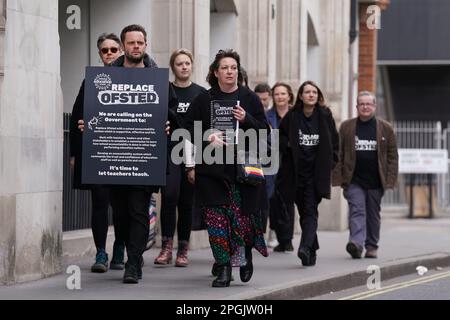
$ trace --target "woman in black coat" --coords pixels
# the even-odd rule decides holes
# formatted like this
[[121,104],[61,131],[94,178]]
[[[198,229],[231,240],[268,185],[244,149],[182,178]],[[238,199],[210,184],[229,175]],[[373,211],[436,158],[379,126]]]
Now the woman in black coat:
[[[78,128],[78,121],[83,119],[84,101],[84,92],[85,82],[83,81],[73,107],[70,123],[70,153],[71,155],[70,164],[74,171],[73,182],[74,189],[91,190],[92,208],[92,217],[91,224],[93,236],[97,251],[95,261],[91,268],[91,272],[102,273],[108,271],[108,255],[106,252],[106,244],[108,228],[108,210],[110,202],[110,187],[103,185],[83,185],[81,179],[82,171],[81,167],[82,157],[82,133]],[[101,34],[97,41],[98,53],[104,65],[107,66],[122,55],[121,44],[120,39],[114,34]],[[115,269],[120,270],[124,269],[124,256],[125,244],[115,222],[115,239],[113,247],[113,256],[109,265],[109,269]]]
[[318,219],[318,206],[322,198],[330,199],[331,191],[331,172],[338,160],[339,138],[331,111],[325,104],[324,97],[319,87],[313,81],[306,81],[299,87],[296,104],[283,119],[280,125],[280,136],[281,166],[277,178],[277,188],[284,201],[288,204],[295,202],[299,211],[302,233],[300,245],[298,249],[298,255],[304,266],[313,266],[316,262],[316,251],[320,248],[317,237]]
[[[218,276],[212,283],[212,287],[224,287],[229,286],[231,278],[231,266],[240,266],[240,277],[243,282],[249,281],[253,272],[251,249],[255,247],[263,256],[267,256],[267,250],[261,228],[258,214],[260,193],[264,191],[264,185],[254,186],[243,184],[236,181],[237,164],[217,161],[211,163],[204,157],[211,149],[215,155],[224,150],[224,156],[229,150],[234,155],[236,151],[234,144],[226,141],[221,131],[208,134],[208,141],[193,141],[197,148],[197,152],[202,151],[203,158],[200,163],[196,158],[195,175],[195,204],[202,209],[208,231],[211,248],[218,267],[217,272]],[[238,54],[231,50],[226,51],[220,50],[210,68],[208,79],[212,89],[197,96],[192,103],[186,118],[186,126],[194,137],[194,121],[201,121],[201,131],[202,135],[211,128],[211,109],[213,104],[222,104],[226,102],[233,106],[232,115],[239,123],[239,128],[245,131],[251,129],[269,129],[264,113],[264,109],[257,95],[245,87],[238,85],[238,78],[240,66],[240,59]]]

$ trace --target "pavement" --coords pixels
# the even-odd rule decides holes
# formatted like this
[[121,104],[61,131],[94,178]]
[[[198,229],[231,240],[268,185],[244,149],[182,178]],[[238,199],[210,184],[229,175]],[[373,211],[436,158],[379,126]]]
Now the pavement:
[[[225,300],[304,299],[367,284],[368,277],[367,268],[374,265],[380,268],[381,281],[417,272],[416,267],[421,265],[431,270],[450,266],[450,217],[447,215],[440,218],[430,219],[410,219],[389,216],[383,217],[378,259],[352,259],[345,250],[349,231],[339,232],[319,231],[319,240],[321,248],[318,252],[317,264],[313,267],[303,267],[295,252],[288,253],[278,253],[270,251],[269,257],[265,258],[254,251],[254,275],[249,283],[242,283],[239,278],[239,268],[233,268],[234,280],[229,288],[212,288],[211,283],[214,279],[210,272],[213,261],[210,249],[191,250],[189,254],[190,264],[187,268],[177,268],[173,266],[158,267],[152,263],[159,251],[156,247],[145,253],[144,258],[143,278],[137,285],[123,284],[121,280],[124,271],[111,270],[103,274],[94,274],[89,271],[94,258],[86,258],[75,261],[65,261],[64,273],[40,280],[11,286],[0,286],[0,299],[11,299],[94,300],[98,299],[113,300]],[[68,267],[75,264],[81,268],[80,289],[69,290],[66,285],[71,275],[66,273]],[[298,246],[299,234],[294,239],[295,250]]]

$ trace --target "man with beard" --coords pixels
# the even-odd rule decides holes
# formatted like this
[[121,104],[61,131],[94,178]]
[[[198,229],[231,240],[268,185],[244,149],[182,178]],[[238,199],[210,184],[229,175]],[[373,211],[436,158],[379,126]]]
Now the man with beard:
[[[156,193],[160,187],[143,187],[139,188],[123,186],[112,189],[111,195],[113,211],[120,217],[119,224],[124,227],[124,237],[126,245],[128,260],[125,267],[125,271],[123,279],[123,283],[138,283],[138,280],[142,278],[143,253],[146,245],[149,231],[149,221],[148,210],[152,193]],[[121,35],[121,39],[125,55],[114,62],[113,66],[129,68],[157,68],[156,63],[145,53],[147,46],[147,34],[144,28],[139,25],[129,25],[122,30]],[[169,92],[169,118],[173,127],[173,122],[177,123],[174,114],[170,114],[170,104],[176,104],[175,96],[171,90]]]
[[[123,279],[123,283],[137,283],[142,277],[143,253],[146,247],[149,231],[149,220],[148,211],[152,194],[158,192],[159,186],[115,186],[111,188],[111,204],[126,246],[128,259],[125,268]],[[121,38],[124,54],[115,61],[111,66],[130,68],[157,68],[156,63],[146,54],[147,42],[147,34],[145,30],[142,26],[133,24],[124,28],[121,33]],[[172,110],[177,103],[173,89],[169,89],[169,121],[166,125],[166,133],[169,134],[169,124],[171,129],[178,127],[178,121],[176,115]],[[79,123],[80,130],[84,130],[84,123],[81,119]]]

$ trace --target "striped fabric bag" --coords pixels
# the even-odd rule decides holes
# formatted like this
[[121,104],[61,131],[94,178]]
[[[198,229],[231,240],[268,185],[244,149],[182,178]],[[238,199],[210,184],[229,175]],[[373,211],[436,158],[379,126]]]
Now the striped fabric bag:
[[259,160],[255,157],[251,157],[247,152],[239,154],[239,158],[242,160],[238,162],[237,167],[237,181],[240,183],[255,186],[259,185],[263,183],[265,179],[262,167]]
[[150,201],[149,212],[148,210],[149,216],[149,233],[146,248],[145,250],[148,250],[152,248],[156,241],[157,228],[156,224],[157,220],[156,201],[156,199],[152,196]]

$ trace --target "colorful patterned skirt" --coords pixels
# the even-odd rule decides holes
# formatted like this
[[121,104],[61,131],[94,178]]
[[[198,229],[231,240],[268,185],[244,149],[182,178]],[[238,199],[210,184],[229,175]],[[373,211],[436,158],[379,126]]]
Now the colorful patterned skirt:
[[247,215],[242,212],[242,196],[240,190],[239,185],[233,185],[229,194],[231,204],[218,207],[204,207],[204,216],[208,231],[210,244],[214,257],[217,263],[222,264],[231,263],[232,266],[243,266],[246,264],[245,251],[245,246],[253,247],[266,258],[268,254],[259,216],[248,214]]

